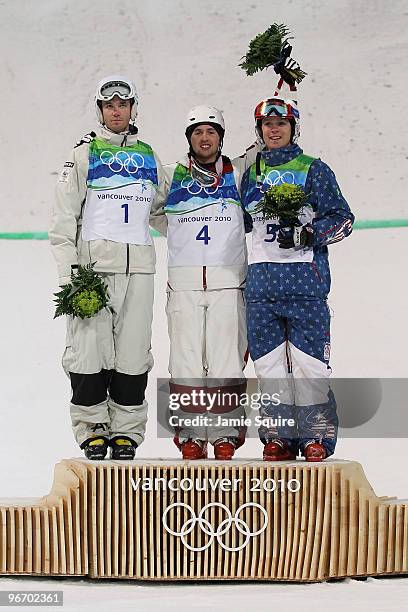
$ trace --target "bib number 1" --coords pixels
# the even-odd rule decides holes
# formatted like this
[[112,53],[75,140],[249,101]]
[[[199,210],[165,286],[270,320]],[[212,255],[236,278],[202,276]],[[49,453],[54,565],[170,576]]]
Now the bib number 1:
[[124,209],[124,223],[128,223],[129,222],[128,209],[128,205],[129,204],[125,203],[121,205],[121,208]]
[[204,225],[197,235],[196,237],[196,241],[197,240],[203,241],[205,245],[208,245],[211,238],[209,235],[208,230],[208,225]]

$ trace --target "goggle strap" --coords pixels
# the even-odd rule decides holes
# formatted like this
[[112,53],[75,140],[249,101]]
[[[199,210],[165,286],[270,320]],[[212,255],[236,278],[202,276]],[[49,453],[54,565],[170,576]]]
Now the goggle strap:
[[258,152],[256,156],[255,166],[256,172],[256,181],[257,185],[260,185],[261,183],[261,154],[258,150]]

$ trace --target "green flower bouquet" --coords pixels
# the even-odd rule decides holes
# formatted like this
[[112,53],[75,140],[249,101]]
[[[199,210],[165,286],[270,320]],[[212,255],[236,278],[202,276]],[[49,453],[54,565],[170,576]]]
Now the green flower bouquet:
[[291,85],[295,85],[295,83],[300,83],[307,73],[302,70],[297,62],[290,57],[292,47],[289,42],[293,37],[289,36],[290,32],[288,28],[283,24],[274,23],[264,32],[257,35],[254,39],[250,41],[249,49],[239,65],[246,73],[249,76],[272,66],[277,74],[280,74],[284,81]]
[[300,185],[284,183],[283,184],[270,187],[265,194],[263,199],[259,202],[254,211],[256,213],[262,212],[265,220],[278,218],[283,225],[289,226],[298,224],[299,220],[299,215],[306,203],[307,196],[304,190]]
[[95,263],[84,266],[79,265],[76,273],[72,272],[71,277],[71,282],[62,288],[62,290],[54,294],[55,298],[56,308],[54,318],[63,315],[71,315],[83,319],[92,317],[108,305],[109,295],[107,288],[102,279],[93,268]]

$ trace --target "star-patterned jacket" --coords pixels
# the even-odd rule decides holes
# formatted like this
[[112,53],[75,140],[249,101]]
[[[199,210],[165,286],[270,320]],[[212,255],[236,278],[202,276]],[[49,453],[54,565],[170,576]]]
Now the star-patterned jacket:
[[[255,270],[264,276],[264,282],[268,289],[268,296],[272,298],[281,298],[297,296],[325,298],[329,292],[331,281],[327,246],[343,239],[351,233],[354,216],[341,192],[333,172],[328,165],[318,159],[314,159],[310,165],[304,187],[307,196],[307,204],[312,207],[314,215],[312,222],[313,232],[313,254],[312,261],[297,262],[279,261],[268,261],[250,264],[249,278],[254,274]],[[268,168],[285,164],[304,153],[298,145],[289,145],[272,151],[265,150],[261,152],[262,158]],[[242,206],[247,210],[254,199],[254,190],[251,184],[251,168],[247,169],[243,177],[241,185]],[[264,193],[258,189],[255,196],[259,201]]]

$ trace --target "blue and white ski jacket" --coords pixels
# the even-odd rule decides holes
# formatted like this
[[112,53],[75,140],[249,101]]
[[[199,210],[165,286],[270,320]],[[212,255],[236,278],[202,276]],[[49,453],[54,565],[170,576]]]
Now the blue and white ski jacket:
[[[278,165],[280,182],[286,182],[284,178],[289,177],[288,182],[293,182],[293,173],[284,170],[293,167],[293,161],[300,156],[306,160],[306,172],[299,174],[300,179],[295,181],[302,184],[307,195],[307,207],[311,212],[313,233],[313,254],[309,256],[310,261],[292,262],[287,258],[288,250],[282,249],[282,260],[276,261],[276,256],[268,258],[268,243],[273,241],[268,238],[262,246],[261,252],[265,254],[264,260],[249,264],[248,283],[252,276],[258,288],[264,274],[264,286],[268,288],[268,298],[273,299],[296,297],[326,298],[329,292],[331,282],[327,246],[337,242],[351,234],[354,216],[340,190],[333,171],[321,159],[306,158],[298,145],[290,145],[274,150],[261,152],[262,176],[265,180],[265,189],[257,189],[255,163],[244,174],[241,185],[242,204],[246,212],[246,222],[251,223],[259,214],[254,213],[254,205],[261,200],[268,187],[267,183],[268,177],[275,176]],[[248,296],[251,299],[251,286],[247,286]]]

